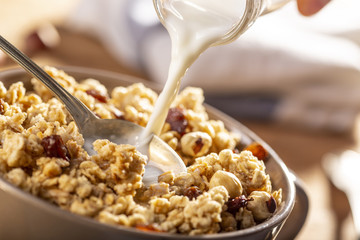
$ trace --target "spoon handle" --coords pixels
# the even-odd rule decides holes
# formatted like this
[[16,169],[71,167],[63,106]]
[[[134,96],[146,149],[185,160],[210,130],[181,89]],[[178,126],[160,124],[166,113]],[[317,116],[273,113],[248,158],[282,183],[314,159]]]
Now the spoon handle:
[[24,54],[0,35],[0,48],[9,56],[14,60],[29,73],[36,78],[42,82],[62,101],[77,125],[80,130],[84,127],[86,122],[90,119],[97,118],[80,100],[73,96],[40,67]]

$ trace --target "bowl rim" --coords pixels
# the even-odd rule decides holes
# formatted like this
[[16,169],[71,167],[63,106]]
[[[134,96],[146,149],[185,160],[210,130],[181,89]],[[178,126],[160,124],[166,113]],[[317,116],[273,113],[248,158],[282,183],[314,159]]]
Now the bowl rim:
[[[283,202],[280,210],[269,219],[252,227],[235,231],[219,233],[191,236],[187,235],[158,232],[152,232],[142,231],[132,227],[102,223],[92,218],[83,216],[64,210],[57,206],[45,200],[31,194],[13,185],[0,177],[0,189],[20,199],[51,213],[63,218],[78,222],[81,224],[87,224],[105,231],[109,229],[122,231],[126,231],[130,234],[141,236],[161,237],[171,239],[217,239],[249,236],[258,232],[272,229],[275,227],[281,227],[289,216],[295,204],[296,192],[295,186],[292,175],[285,164],[275,151],[263,140],[256,134],[237,120],[209,105],[205,103],[204,104],[209,116],[219,118],[224,122],[225,126],[232,125],[250,139],[260,143],[266,149],[283,172],[287,181],[288,191],[287,202]],[[96,79],[102,77],[118,79],[129,84],[137,82],[142,82],[146,86],[156,90],[161,89],[160,85],[142,78],[121,73],[104,70],[85,67],[71,66],[55,66],[57,69],[62,70],[72,76],[72,74],[85,74],[92,78]],[[0,79],[12,76],[28,74],[22,68],[16,67],[5,69],[0,71]]]

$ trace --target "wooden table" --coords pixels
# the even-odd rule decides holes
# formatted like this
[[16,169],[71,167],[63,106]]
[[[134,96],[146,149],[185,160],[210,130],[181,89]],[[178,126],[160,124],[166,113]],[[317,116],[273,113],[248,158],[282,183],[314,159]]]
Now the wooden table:
[[[310,200],[310,213],[304,227],[296,239],[300,240],[339,239],[351,239],[355,236],[347,200],[343,193],[337,190],[330,184],[321,167],[321,162],[323,155],[329,152],[354,146],[354,141],[350,133],[336,134],[292,127],[270,122],[256,122],[247,120],[242,122],[272,146],[284,161],[306,184]],[[57,1],[53,0],[16,0],[8,1],[2,0],[0,12],[0,33],[19,48],[24,48],[24,38],[41,24],[48,21],[57,25],[61,40],[58,46],[50,50],[43,50],[32,53],[32,57],[38,64],[59,66],[66,65],[84,66],[114,71],[142,77],[141,74],[127,69],[121,65],[94,39],[61,28],[62,21],[78,1],[72,0]],[[15,66],[11,61],[0,66],[0,71]]]

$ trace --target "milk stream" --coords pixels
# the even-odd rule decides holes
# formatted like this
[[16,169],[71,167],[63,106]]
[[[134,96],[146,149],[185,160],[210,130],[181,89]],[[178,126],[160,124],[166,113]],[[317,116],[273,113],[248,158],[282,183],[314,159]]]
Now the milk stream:
[[140,139],[148,138],[152,133],[159,135],[164,124],[170,107],[179,91],[181,81],[187,70],[202,52],[222,39],[235,25],[244,14],[246,5],[246,0],[160,0],[162,3],[163,23],[170,35],[172,44],[171,59],[167,80],[163,90],[160,94],[146,128]]

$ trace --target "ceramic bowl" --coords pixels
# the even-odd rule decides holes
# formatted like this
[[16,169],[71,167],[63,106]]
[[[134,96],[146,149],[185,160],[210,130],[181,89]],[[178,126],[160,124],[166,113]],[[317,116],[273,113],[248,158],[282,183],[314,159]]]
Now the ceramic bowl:
[[[220,111],[210,106],[206,105],[210,118],[222,120],[228,129],[241,134],[243,144],[248,144],[254,141],[260,142],[269,153],[271,157],[266,162],[267,173],[270,175],[274,189],[283,188],[283,203],[272,217],[264,222],[250,228],[233,232],[196,236],[189,236],[165,233],[144,232],[137,229],[103,224],[92,219],[77,215],[61,209],[45,201],[17,188],[0,178],[0,239],[10,239],[14,240],[21,239],[51,240],[92,239],[116,240],[145,239],[162,239],[167,240],[176,239],[193,240],[197,239],[218,240],[228,240],[232,239],[253,240],[275,239],[282,229],[279,239],[293,239],[302,227],[308,211],[308,198],[303,188],[296,177],[290,172],[284,163],[269,145],[262,141],[258,136],[243,125]],[[127,85],[137,82],[141,82],[155,90],[159,90],[159,87],[145,80],[125,75],[105,71],[75,67],[60,67],[78,80],[89,78],[97,79],[110,89],[120,85]],[[12,82],[23,81],[26,88],[31,90],[30,76],[21,69],[11,69],[0,73],[0,80],[8,87]],[[290,222],[284,226],[285,222],[290,216]],[[297,205],[294,211],[295,201]]]

